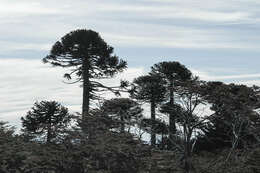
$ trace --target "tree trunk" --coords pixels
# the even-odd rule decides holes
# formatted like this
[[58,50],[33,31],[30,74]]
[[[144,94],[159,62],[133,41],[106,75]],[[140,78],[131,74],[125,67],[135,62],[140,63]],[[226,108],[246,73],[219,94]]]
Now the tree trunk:
[[51,131],[49,126],[48,124],[47,137],[47,143],[48,145],[51,141]]
[[195,171],[195,170],[192,163],[192,147],[191,136],[192,134],[190,130],[188,130],[188,127],[185,127],[184,130],[185,141],[184,148],[185,146],[184,150],[185,148],[184,155],[184,167],[185,173],[189,173],[193,171]]
[[[171,149],[172,143],[174,140],[174,136],[176,133],[175,115],[174,115],[173,111],[170,111],[169,118],[169,132],[170,146]],[[174,102],[174,86],[173,79],[171,79],[170,84],[170,89],[169,87],[170,93],[170,104],[171,108],[173,108]]]
[[125,114],[121,112],[120,115],[120,125],[121,123],[120,129],[120,133],[124,133],[125,129],[124,116],[123,115]]
[[46,141],[47,139],[47,144],[51,143],[52,133],[51,127],[52,129],[51,125],[52,126],[51,122],[51,118],[50,117],[48,121],[50,122],[48,122],[47,133],[47,137]]
[[82,70],[83,80],[83,96],[82,113],[82,118],[83,122],[85,122],[89,112],[90,96],[90,89],[89,72],[89,63],[87,58],[83,58]]
[[152,122],[151,129],[151,145],[154,147],[156,144],[156,135],[154,129],[155,131],[155,123],[154,125],[155,119],[155,103],[152,99],[151,104],[151,118]]
[[187,153],[186,154],[184,159],[185,159],[184,163],[185,161],[184,167],[185,173],[190,173],[192,170],[193,169],[191,156]]

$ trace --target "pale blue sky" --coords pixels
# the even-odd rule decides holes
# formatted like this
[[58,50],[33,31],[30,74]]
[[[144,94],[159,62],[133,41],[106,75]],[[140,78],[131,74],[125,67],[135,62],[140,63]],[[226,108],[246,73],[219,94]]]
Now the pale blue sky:
[[48,54],[52,44],[68,32],[80,28],[85,28],[97,31],[109,44],[115,48],[115,54],[128,61],[129,69],[128,73],[120,76],[131,79],[147,72],[153,64],[162,61],[179,61],[205,80],[220,80],[226,82],[231,82],[260,85],[259,59],[260,49],[260,0],[133,0],[129,1],[123,0],[36,0],[0,0],[0,66],[1,70],[0,97],[0,120],[7,120],[15,124],[19,121],[19,117],[24,114],[36,100],[53,99],[60,101],[74,111],[80,110],[81,98],[81,90],[78,85],[68,86],[62,83],[62,69],[53,69],[46,65],[41,64],[41,59]]

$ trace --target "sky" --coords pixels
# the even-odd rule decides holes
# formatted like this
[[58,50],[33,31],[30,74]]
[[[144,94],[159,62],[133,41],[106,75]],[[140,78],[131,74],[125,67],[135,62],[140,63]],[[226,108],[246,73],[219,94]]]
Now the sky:
[[128,70],[106,83],[111,84],[119,82],[121,78],[131,80],[148,72],[153,64],[163,61],[178,61],[183,64],[203,80],[216,80],[228,83],[232,82],[250,85],[260,85],[259,57],[260,51],[260,0],[254,0],[133,0],[129,1],[123,0],[23,0],[0,0],[0,100],[0,119],[20,127],[20,117],[25,115],[35,101],[48,100],[57,100],[74,112],[81,110],[82,90],[78,84],[70,85],[64,83],[63,75],[66,69],[54,68],[40,61],[47,55],[52,45],[68,32],[78,29],[91,29],[97,31],[106,42],[115,48],[115,54],[128,62]]

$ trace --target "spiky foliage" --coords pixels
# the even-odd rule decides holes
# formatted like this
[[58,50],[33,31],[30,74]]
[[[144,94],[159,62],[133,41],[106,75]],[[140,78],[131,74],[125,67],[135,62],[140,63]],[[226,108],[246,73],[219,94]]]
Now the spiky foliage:
[[101,107],[101,111],[106,115],[111,117],[113,120],[120,124],[120,131],[122,134],[125,130],[125,126],[126,124],[129,128],[128,129],[128,133],[130,130],[132,125],[133,127],[139,121],[142,116],[142,112],[143,110],[139,104],[135,101],[131,99],[127,98],[115,98],[108,100],[104,101],[104,102]]
[[101,92],[105,90],[109,90],[118,93],[112,87],[104,86],[101,82],[93,79],[101,79],[113,77],[116,73],[121,72],[127,67],[126,61],[121,60],[115,55],[113,55],[113,47],[109,46],[100,36],[97,32],[90,30],[83,29],[79,29],[71,32],[67,34],[54,44],[50,52],[50,54],[43,59],[43,62],[50,63],[55,66],[70,68],[71,72],[64,74],[65,79],[69,79],[75,78],[75,81],[71,83],[79,82],[83,82],[83,96],[82,113],[83,117],[88,114],[89,110],[90,100],[99,98],[96,94],[97,92]]
[[62,131],[67,127],[71,120],[72,116],[73,115],[69,114],[68,109],[57,102],[55,101],[42,101],[40,102],[36,102],[29,112],[27,112],[26,116],[21,118],[22,122],[23,129],[21,130],[23,131],[25,135],[29,135],[30,136],[34,139],[46,141],[48,143],[52,142],[52,141],[60,135],[62,135]]
[[[164,87],[165,81],[158,75],[144,75],[146,76],[141,76],[133,80],[133,92],[131,93],[131,97],[144,102],[150,103],[151,107],[151,119],[154,120],[156,119],[155,112],[156,106],[160,103],[164,101],[165,99],[166,88]],[[151,133],[151,144],[154,145],[155,145],[156,141],[156,136],[154,131],[152,130]],[[155,129],[152,124],[152,128],[151,129]]]
[[[151,74],[156,74],[160,76],[168,82],[164,84],[166,88],[167,86],[169,105],[174,106],[174,92],[176,91],[177,87],[181,85],[184,82],[191,79],[192,75],[192,73],[183,65],[178,62],[174,61],[166,61],[155,64],[151,68]],[[176,127],[175,123],[176,116],[173,112],[169,112],[169,122],[170,140],[174,140],[174,135],[176,132]]]

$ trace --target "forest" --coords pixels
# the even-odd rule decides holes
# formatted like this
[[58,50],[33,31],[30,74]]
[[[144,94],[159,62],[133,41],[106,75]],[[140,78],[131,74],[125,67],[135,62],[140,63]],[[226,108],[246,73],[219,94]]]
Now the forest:
[[[127,69],[127,62],[117,56],[114,52],[114,48],[107,44],[95,30],[79,29],[68,33],[53,45],[48,55],[42,59],[44,64],[67,69],[67,72],[63,76],[68,84],[77,84],[83,91],[82,110],[72,114],[69,109],[54,100],[42,100],[35,102],[31,109],[21,118],[22,129],[17,133],[14,127],[7,122],[0,121],[0,173],[153,173],[260,173],[260,87],[216,81],[204,81],[194,74],[184,65],[176,61],[163,61],[152,65],[149,72],[130,81],[123,80],[113,86],[106,86],[103,81],[112,78]],[[114,93],[114,98],[108,99],[104,96],[109,92]]]

